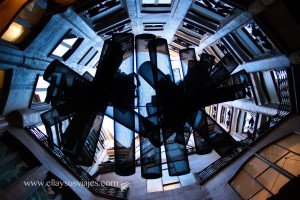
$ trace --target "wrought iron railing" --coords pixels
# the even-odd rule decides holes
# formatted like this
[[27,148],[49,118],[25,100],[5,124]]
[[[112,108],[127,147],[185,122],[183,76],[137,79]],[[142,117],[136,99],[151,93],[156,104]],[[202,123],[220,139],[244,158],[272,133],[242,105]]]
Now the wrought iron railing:
[[122,190],[121,189],[121,188],[110,186],[105,185],[98,181],[92,178],[92,176],[85,171],[82,167],[73,163],[72,159],[65,155],[58,146],[51,144],[51,146],[48,142],[47,136],[42,133],[37,127],[33,125],[33,126],[26,127],[26,129],[31,136],[32,136],[46,149],[64,166],[74,175],[76,176],[78,180],[82,182],[84,186],[88,186],[86,187],[91,190],[96,195],[108,198],[115,199],[127,199],[129,188]]
[[247,138],[239,143],[242,144],[234,150],[228,155],[217,160],[201,171],[196,173],[195,173],[199,180],[200,184],[203,184],[220,171],[230,164],[244,152],[248,149],[249,146],[254,144],[261,139],[277,126],[281,122],[290,116],[291,108],[291,103],[290,99],[289,92],[288,78],[286,70],[276,70],[275,72],[277,76],[275,83],[280,103],[278,109],[277,114],[272,117],[259,128],[255,132],[252,138]]
[[287,70],[275,70],[275,73],[277,78],[275,82],[276,82],[276,88],[279,98],[280,103],[280,107],[279,110],[283,110],[287,111],[291,110],[291,104],[289,92],[288,75],[288,74]]
[[241,142],[241,146],[240,146],[235,149],[229,154],[228,155],[217,160],[201,171],[194,174],[198,175],[197,176],[200,184],[203,184],[220,171],[230,164],[244,152],[247,150],[249,145],[253,145],[255,143],[268,133],[270,131],[284,119],[288,117],[289,112],[284,111],[284,112],[281,111],[270,119],[258,129],[257,129],[253,138],[248,138],[242,141]]

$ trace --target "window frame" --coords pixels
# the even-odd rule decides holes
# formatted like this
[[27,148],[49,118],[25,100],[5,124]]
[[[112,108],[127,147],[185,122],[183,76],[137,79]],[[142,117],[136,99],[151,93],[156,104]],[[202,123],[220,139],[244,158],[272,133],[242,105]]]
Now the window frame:
[[[216,121],[217,121],[218,115],[218,103],[211,105],[211,117]],[[216,108],[215,112],[214,109],[214,108]],[[214,116],[215,113],[215,118]]]
[[77,63],[78,65],[87,66],[89,65],[99,52],[98,50],[92,47],[90,47],[80,59]]
[[[233,113],[234,109],[233,111],[233,107],[229,106],[222,105],[221,108],[220,113],[220,117],[219,124],[228,131],[230,132],[232,123]],[[230,111],[231,116],[230,117],[230,121],[228,126],[226,123],[226,116],[228,111]],[[224,120],[223,118],[224,115]],[[218,117],[218,114],[217,115]]]
[[[42,74],[38,74],[36,75],[36,79],[35,81],[33,90],[31,96],[31,100],[29,105],[28,108],[29,109],[33,107],[33,105],[45,104],[50,105],[45,102],[32,102],[34,95],[36,91],[39,78],[39,77],[43,77],[43,76]],[[47,91],[46,89],[46,93],[47,95]]]
[[250,114],[252,117],[252,114],[256,116],[255,117],[253,127],[253,133],[249,132],[252,134],[255,134],[255,131],[257,127],[258,117],[258,113],[251,112],[244,110],[245,113],[243,121],[241,133],[244,134],[248,133],[243,131],[245,130],[244,129],[245,127],[247,114]]
[[[54,46],[50,51],[48,55],[48,57],[50,57],[58,60],[65,61],[70,58],[72,54],[76,51],[81,44],[83,42],[84,38],[81,38],[76,32],[71,29],[69,29],[61,38]],[[62,57],[53,54],[53,53],[57,48],[70,33],[71,35],[71,33],[77,36],[78,38],[68,51],[61,56]]]
[[165,4],[159,3],[159,0],[155,0],[155,3],[143,3],[143,1],[140,1],[140,5],[141,13],[170,13],[172,10],[174,5],[177,4],[178,4],[178,0],[171,0],[171,3],[169,4]]
[[[268,189],[256,179],[262,174],[269,169],[272,169],[276,171],[280,174],[284,176],[290,180],[296,176],[290,173],[284,169],[276,165],[276,161],[275,163],[273,163],[265,158],[259,154],[261,152],[267,148],[273,145],[277,145],[275,144],[295,134],[298,135],[300,135],[294,132],[292,132],[262,147],[246,159],[243,163],[235,173],[229,180],[228,182],[227,182],[232,189],[241,199],[243,199],[241,195],[239,193],[231,184],[239,174],[249,162],[252,159],[256,157],[257,158],[268,165],[270,166],[258,175],[259,176],[253,177],[251,176],[246,172],[254,181],[261,185],[262,189],[258,192],[250,197],[251,198],[255,196],[257,194],[263,189],[267,190],[269,193],[269,189]],[[284,148],[285,149],[289,151],[288,153],[292,151],[291,150]],[[277,162],[284,157],[283,155]],[[284,186],[283,184],[282,188]]]

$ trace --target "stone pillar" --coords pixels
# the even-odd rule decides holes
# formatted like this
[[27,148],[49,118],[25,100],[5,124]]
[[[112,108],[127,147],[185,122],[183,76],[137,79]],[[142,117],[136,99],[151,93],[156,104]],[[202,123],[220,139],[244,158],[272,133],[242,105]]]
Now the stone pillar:
[[241,109],[242,110],[248,111],[250,112],[263,114],[269,116],[273,116],[277,114],[278,109],[265,106],[261,105],[256,105],[253,101],[245,99],[241,99],[237,100],[228,102],[226,102],[218,105],[221,106],[222,104],[225,105],[232,106],[232,107]]
[[40,116],[42,113],[52,108],[51,107],[50,105],[45,103],[42,103],[38,106],[34,106],[33,108],[29,109],[21,109],[15,110],[8,114],[7,119],[8,122],[10,126],[18,128],[23,128],[27,126],[41,124],[42,122]]

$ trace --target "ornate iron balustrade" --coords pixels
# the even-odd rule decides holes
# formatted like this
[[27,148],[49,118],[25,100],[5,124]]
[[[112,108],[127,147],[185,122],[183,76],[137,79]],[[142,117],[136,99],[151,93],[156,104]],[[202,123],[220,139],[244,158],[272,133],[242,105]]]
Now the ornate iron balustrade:
[[37,127],[33,125],[33,126],[26,127],[26,129],[31,136],[35,139],[46,149],[65,167],[83,183],[94,183],[89,185],[87,184],[83,184],[89,189],[96,195],[108,198],[117,199],[127,199],[129,188],[122,190],[120,188],[116,187],[103,185],[101,182],[94,180],[92,176],[85,171],[84,169],[77,165],[73,164],[72,160],[67,156],[63,153],[59,147],[55,145],[50,145],[48,142],[47,136],[42,133]]
[[203,184],[215,175],[220,171],[230,164],[237,158],[243,154],[248,148],[250,146],[254,144],[264,137],[280,123],[291,115],[291,103],[289,93],[288,76],[286,70],[276,70],[275,72],[277,77],[275,80],[277,91],[279,97],[280,103],[278,109],[277,114],[272,117],[265,123],[261,127],[256,130],[252,138],[247,138],[239,143],[242,145],[238,147],[234,150],[228,155],[217,160],[201,171],[194,174],[198,177],[200,184]]
[[283,120],[289,117],[289,112],[283,111],[279,111],[276,115],[271,118],[264,124],[258,129],[256,130],[254,138],[248,138],[242,141],[241,142],[242,146],[240,146],[233,150],[233,152],[228,155],[217,160],[201,171],[195,173],[197,176],[199,180],[200,184],[203,184],[215,175],[220,171],[230,164],[244,152],[247,150],[249,145],[253,145],[255,143],[259,140],[269,132],[277,125]]
[[290,111],[291,109],[291,104],[289,92],[288,78],[288,74],[287,70],[275,70],[276,77],[275,80],[277,93],[279,97],[280,105],[280,110]]

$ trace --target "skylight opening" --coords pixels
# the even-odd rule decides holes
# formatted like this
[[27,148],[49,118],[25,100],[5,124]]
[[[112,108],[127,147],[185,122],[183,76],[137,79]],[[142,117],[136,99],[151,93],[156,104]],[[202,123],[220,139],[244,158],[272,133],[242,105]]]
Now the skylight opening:
[[35,103],[44,102],[46,98],[47,94],[47,89],[50,84],[43,79],[43,76],[39,76],[38,79],[35,91],[33,96],[32,103]]
[[162,4],[171,4],[172,0],[142,0],[142,4],[157,4],[155,5]]

